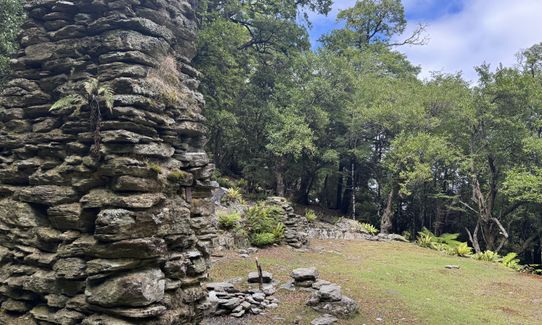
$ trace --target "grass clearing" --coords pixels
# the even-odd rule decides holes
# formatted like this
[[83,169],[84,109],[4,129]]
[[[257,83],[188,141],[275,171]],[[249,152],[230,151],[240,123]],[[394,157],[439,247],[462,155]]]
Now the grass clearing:
[[[413,244],[358,241],[322,241],[312,240],[309,252],[298,251],[283,246],[262,250],[248,259],[242,259],[234,252],[228,253],[225,258],[215,263],[211,270],[211,281],[221,281],[246,275],[255,269],[253,257],[258,256],[264,269],[273,273],[275,279],[283,283],[289,280],[289,274],[293,268],[314,266],[320,271],[320,278],[340,284],[344,294],[358,301],[360,305],[360,313],[352,319],[342,320],[338,324],[483,324],[542,324],[542,277],[517,273],[498,264],[444,255],[432,250],[421,248]],[[307,324],[318,315],[303,304],[308,298],[307,292],[292,292],[280,289],[275,296],[280,300],[279,308],[269,311],[264,315],[242,318],[242,324],[291,324],[297,319],[302,324]],[[444,269],[447,264],[460,265],[460,270]]]

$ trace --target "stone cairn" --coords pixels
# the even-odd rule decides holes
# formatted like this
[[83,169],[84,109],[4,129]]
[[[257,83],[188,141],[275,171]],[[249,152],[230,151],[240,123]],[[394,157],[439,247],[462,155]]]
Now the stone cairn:
[[291,204],[285,197],[269,197],[266,201],[267,204],[277,206],[284,210],[283,222],[285,226],[284,241],[290,246],[296,248],[301,248],[309,243],[307,233],[308,223],[305,217],[295,213]]
[[[202,115],[203,99],[197,91],[199,74],[189,65],[195,54],[195,19],[192,5],[185,0],[29,0],[24,2],[28,18],[19,37],[21,48],[12,63],[15,72],[0,96],[0,324],[113,324],[187,324],[200,322],[207,305],[207,291],[199,285],[207,276],[209,250],[215,240],[214,230],[209,221],[213,206],[210,201],[210,178],[213,168],[204,152],[205,132]],[[101,122],[91,115],[93,105],[74,101],[57,110],[49,110],[57,101],[75,93],[85,97],[85,86],[91,79],[110,89],[115,99],[111,110],[101,109]]]
[[[266,309],[278,307],[278,299],[271,296],[277,291],[275,287],[276,283],[273,279],[271,273],[263,271],[262,274],[262,281],[263,285],[261,290],[259,289],[259,272],[250,272],[248,276],[247,281],[252,288],[241,290],[234,287],[234,284],[227,282],[208,283],[206,286],[209,293],[209,301],[210,307],[207,312],[211,316],[223,316],[227,315],[238,318],[248,314],[257,315],[263,313]],[[257,283],[258,287],[254,287]]]
[[291,276],[293,280],[282,287],[289,290],[295,290],[296,287],[308,291],[312,293],[306,304],[316,311],[324,314],[311,322],[312,325],[327,325],[336,322],[340,318],[348,318],[358,312],[359,307],[356,301],[346,296],[342,296],[341,287],[328,281],[319,279],[319,273],[315,267],[309,268],[299,268],[292,271]]

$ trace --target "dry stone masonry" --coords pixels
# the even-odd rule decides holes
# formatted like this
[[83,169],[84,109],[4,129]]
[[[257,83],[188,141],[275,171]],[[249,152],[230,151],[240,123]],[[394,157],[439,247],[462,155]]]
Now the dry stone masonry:
[[308,240],[307,233],[308,223],[305,217],[295,213],[291,204],[285,197],[268,197],[265,204],[278,207],[284,211],[282,219],[285,226],[284,240],[290,247],[299,248],[308,245]]
[[[21,47],[13,63],[15,73],[0,97],[0,324],[187,324],[199,322],[207,305],[207,292],[199,285],[207,276],[209,250],[215,240],[214,230],[208,220],[214,209],[210,199],[210,178],[213,168],[204,152],[205,134],[201,112],[204,101],[198,91],[198,73],[189,65],[195,53],[195,22],[192,5],[184,0],[29,0],[24,2],[28,17],[19,39]],[[105,88],[115,100],[112,109],[108,110]],[[88,101],[66,100],[70,94],[82,96]],[[49,110],[61,98],[65,102],[59,109]],[[99,86],[94,90],[84,89],[92,80]]]

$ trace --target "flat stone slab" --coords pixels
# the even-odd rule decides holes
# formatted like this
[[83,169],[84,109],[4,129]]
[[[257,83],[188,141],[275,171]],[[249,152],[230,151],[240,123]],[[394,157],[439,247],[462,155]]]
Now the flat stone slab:
[[294,269],[291,274],[291,277],[297,282],[312,281],[316,281],[319,275],[319,273],[317,269],[313,267],[309,268],[302,268]]
[[[250,272],[248,275],[248,282],[251,283],[259,283],[259,276],[258,272]],[[262,271],[262,279],[263,283],[271,283],[272,281],[272,273],[264,271],[263,273]]]
[[338,321],[338,319],[337,318],[333,316],[328,314],[325,314],[311,321],[310,325],[329,325],[334,323]]

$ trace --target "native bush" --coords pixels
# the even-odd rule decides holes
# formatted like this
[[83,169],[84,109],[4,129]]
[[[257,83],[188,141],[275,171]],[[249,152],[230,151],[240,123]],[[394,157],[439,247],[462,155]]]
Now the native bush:
[[241,214],[235,212],[233,213],[223,213],[218,215],[218,222],[220,226],[224,229],[231,229],[240,222],[241,218]]
[[[264,242],[272,241],[267,244],[280,242],[284,234],[284,225],[282,222],[283,212],[279,207],[266,205],[263,203],[259,203],[251,207],[245,212],[246,227],[249,239],[253,245],[261,245]],[[270,239],[270,236],[264,234],[270,234],[273,236],[273,240]]]
[[312,210],[307,210],[305,213],[305,217],[309,223],[311,223],[317,220],[317,216],[315,212]]

